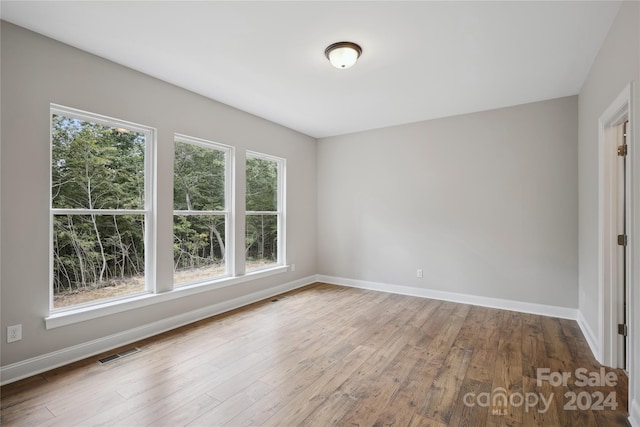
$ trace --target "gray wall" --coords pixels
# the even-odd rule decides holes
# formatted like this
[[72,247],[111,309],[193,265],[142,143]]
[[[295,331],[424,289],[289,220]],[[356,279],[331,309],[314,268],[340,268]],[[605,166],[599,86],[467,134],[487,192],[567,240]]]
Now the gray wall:
[[[640,142],[640,100],[639,94],[640,76],[640,9],[638,1],[626,1],[622,5],[609,33],[595,60],[579,95],[579,304],[580,312],[598,341],[602,341],[599,329],[599,308],[604,302],[599,298],[598,283],[598,239],[599,227],[598,218],[599,212],[598,177],[598,119],[626,86],[629,82],[634,81],[635,133],[632,150],[638,150]],[[633,375],[631,382],[633,389],[630,394],[630,400],[635,398],[635,409],[640,412],[640,366],[637,360],[632,360],[631,371]],[[635,308],[635,324],[632,328],[632,344],[635,340],[635,355],[640,354],[640,317]],[[635,296],[640,296],[640,285],[636,277],[635,288]],[[635,165],[635,181],[638,182],[637,174],[639,165]],[[636,412],[636,422],[640,422],[640,413]],[[637,216],[640,212],[636,211],[634,220],[637,228]],[[638,265],[638,259],[633,261]]]
[[[57,42],[2,21],[1,48],[2,133],[1,180],[2,207],[1,226],[1,294],[2,366],[140,326],[145,324],[312,275],[316,273],[316,141],[309,137]],[[236,146],[239,169],[238,190],[244,189],[243,158],[246,149],[287,158],[287,201],[288,205],[287,240],[289,261],[296,264],[296,271],[82,323],[45,331],[43,319],[48,313],[49,261],[49,106],[51,102],[81,109],[158,128],[158,263],[161,267],[159,280],[170,280],[172,260],[172,167],[173,133],[177,132]],[[23,324],[23,341],[6,344],[6,325]],[[241,197],[240,210],[245,206]]]
[[[577,307],[577,211],[578,207],[577,130],[577,100],[575,96],[531,104],[323,139],[318,142],[318,235],[319,273],[331,276],[573,308]],[[422,279],[415,277],[418,267],[425,271]]]

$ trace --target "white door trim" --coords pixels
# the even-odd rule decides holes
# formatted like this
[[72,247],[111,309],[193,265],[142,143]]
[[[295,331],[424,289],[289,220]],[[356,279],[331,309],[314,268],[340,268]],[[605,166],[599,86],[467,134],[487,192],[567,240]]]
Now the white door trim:
[[[599,240],[598,244],[599,254],[598,274],[599,288],[599,333],[601,354],[597,355],[599,362],[608,366],[617,366],[619,349],[617,343],[618,306],[619,284],[618,275],[619,255],[615,241],[618,233],[617,226],[617,182],[618,176],[616,146],[616,140],[613,136],[615,126],[627,119],[630,121],[629,133],[633,127],[632,102],[632,86],[630,82],[620,94],[600,117],[599,122]],[[627,196],[631,194],[631,177],[633,170],[631,159],[633,136],[628,135],[629,153],[627,180]],[[627,248],[627,260],[632,260],[634,238],[630,238]],[[635,201],[629,197],[626,207],[627,218],[631,219],[632,206]],[[627,235],[632,236],[634,223],[629,219],[627,227]],[[635,277],[632,273],[633,264],[628,261],[629,279]],[[634,282],[628,279],[629,289]]]

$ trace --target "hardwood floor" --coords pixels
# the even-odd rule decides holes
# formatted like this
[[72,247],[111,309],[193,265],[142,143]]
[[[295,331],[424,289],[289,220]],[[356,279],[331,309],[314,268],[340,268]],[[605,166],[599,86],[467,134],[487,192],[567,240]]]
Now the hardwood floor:
[[[627,378],[622,371],[605,369],[617,378],[617,386],[582,386],[575,369],[584,368],[587,373],[601,372],[575,322],[514,312],[321,284],[317,284],[220,315],[117,350],[1,387],[1,425],[92,426],[182,425],[233,426],[258,425],[288,426],[292,425],[429,426],[604,426],[627,425]],[[599,399],[598,391],[605,397],[614,392],[617,410],[564,410],[573,393],[577,396],[576,407],[589,407]],[[538,367],[572,374],[565,387],[546,380],[538,384]],[[135,346],[143,351],[100,366],[96,361],[106,355]],[[498,399],[508,395],[505,406]]]

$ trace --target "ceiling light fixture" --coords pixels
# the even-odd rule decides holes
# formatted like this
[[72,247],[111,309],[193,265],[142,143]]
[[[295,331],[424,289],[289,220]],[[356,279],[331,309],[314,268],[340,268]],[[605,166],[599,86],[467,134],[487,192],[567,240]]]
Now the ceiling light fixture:
[[325,55],[329,60],[333,66],[340,69],[344,69],[352,67],[360,56],[362,52],[362,48],[358,44],[351,42],[339,42],[332,44],[325,49]]

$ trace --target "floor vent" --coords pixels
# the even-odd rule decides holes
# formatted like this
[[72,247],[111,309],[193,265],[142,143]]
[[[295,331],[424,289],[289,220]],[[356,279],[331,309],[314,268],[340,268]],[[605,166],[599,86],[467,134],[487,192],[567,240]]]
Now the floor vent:
[[128,349],[123,351],[119,353],[113,354],[100,359],[98,361],[99,364],[105,364],[124,357],[134,354],[141,351],[139,348],[135,347],[134,348]]

